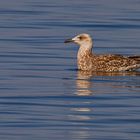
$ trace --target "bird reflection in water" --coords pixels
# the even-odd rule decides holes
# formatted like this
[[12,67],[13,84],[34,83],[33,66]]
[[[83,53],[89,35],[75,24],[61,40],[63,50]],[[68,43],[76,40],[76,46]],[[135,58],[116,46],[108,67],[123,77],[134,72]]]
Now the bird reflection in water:
[[130,75],[132,76],[138,74],[137,72],[115,72],[111,73],[103,72],[99,72],[83,71],[78,71],[77,76],[76,85],[77,89],[76,94],[79,96],[89,96],[93,94],[92,88],[94,83],[93,82],[94,77],[99,76],[103,78],[107,78],[103,76],[123,76]]
[[76,94],[79,96],[89,96],[93,94],[94,93],[93,88],[94,81],[94,77],[100,77],[103,79],[101,80],[108,79],[116,79],[123,76],[140,76],[140,71],[122,72],[100,72],[84,71],[78,71],[77,74],[76,86],[77,88]]
[[[118,77],[129,76],[140,76],[140,72],[139,71],[127,72],[100,72],[83,71],[78,71],[77,74],[76,87],[77,91],[76,89],[76,95],[79,96],[93,96],[91,95],[99,93],[95,90],[96,85],[94,85],[94,78],[97,77],[95,78],[99,77],[103,80],[111,79],[109,80],[120,78]],[[74,110],[81,111],[90,111],[90,109],[88,108],[79,108]],[[110,86],[113,88],[114,87],[111,83],[113,82],[110,82]],[[106,85],[104,84],[108,85],[108,83],[102,83],[102,84]],[[125,86],[123,85],[122,85],[123,87]]]

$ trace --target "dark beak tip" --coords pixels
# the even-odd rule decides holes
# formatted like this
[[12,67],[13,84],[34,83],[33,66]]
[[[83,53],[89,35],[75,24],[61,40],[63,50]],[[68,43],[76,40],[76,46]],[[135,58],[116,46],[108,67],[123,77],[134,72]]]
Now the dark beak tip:
[[68,43],[66,39],[64,42],[64,43]]
[[63,42],[65,43],[69,43],[74,41],[72,39],[68,39]]

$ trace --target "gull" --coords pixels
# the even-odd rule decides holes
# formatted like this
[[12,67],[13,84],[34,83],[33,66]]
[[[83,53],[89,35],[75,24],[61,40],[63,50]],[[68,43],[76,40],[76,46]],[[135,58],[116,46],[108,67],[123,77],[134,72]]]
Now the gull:
[[98,55],[92,52],[93,44],[93,42],[91,37],[89,34],[83,33],[84,34],[80,34],[71,39],[66,39],[64,43],[68,43],[72,42],[77,44],[80,46],[77,55],[77,62],[78,68],[79,70],[88,71],[94,71],[111,72],[127,71],[131,71],[136,70],[140,68],[140,56],[126,56],[115,54],[104,54]]

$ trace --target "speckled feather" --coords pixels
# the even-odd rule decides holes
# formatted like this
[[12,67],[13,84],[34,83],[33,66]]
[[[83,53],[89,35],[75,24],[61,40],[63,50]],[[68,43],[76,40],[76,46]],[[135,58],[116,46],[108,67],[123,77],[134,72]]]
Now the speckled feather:
[[87,51],[80,57],[78,57],[77,61],[78,65],[78,69],[92,71],[105,71],[109,72],[114,71],[130,71],[135,69],[140,68],[140,63],[134,59],[127,57],[126,57],[119,55],[107,54],[109,55],[95,55],[91,53],[93,52],[89,51]]

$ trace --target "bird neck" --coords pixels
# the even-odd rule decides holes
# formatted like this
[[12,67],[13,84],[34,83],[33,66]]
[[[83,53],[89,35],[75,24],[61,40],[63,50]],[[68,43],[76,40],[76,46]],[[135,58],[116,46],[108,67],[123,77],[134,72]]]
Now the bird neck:
[[86,47],[80,46],[79,50],[78,51],[77,57],[80,59],[84,57],[82,56],[91,56],[92,54],[92,47]]

